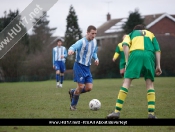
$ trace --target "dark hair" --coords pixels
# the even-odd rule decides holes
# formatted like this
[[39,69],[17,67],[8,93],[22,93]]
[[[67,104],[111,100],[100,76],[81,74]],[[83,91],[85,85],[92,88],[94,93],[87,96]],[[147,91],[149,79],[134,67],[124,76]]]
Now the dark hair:
[[97,30],[95,26],[91,25],[87,28],[87,32],[90,32],[92,30]]
[[60,39],[60,38],[56,40],[57,44],[59,41],[63,42],[62,39]]
[[146,27],[142,24],[138,24],[140,25],[136,25],[133,30],[144,30],[145,28]]

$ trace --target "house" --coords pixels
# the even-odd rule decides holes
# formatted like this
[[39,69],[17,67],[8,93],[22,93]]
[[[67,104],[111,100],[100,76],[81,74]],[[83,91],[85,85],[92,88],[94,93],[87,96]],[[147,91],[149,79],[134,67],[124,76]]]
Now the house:
[[[158,14],[146,15],[142,16],[144,19],[144,24],[145,24],[147,29],[151,31],[155,34],[155,36],[161,35],[165,36],[167,35],[174,36],[175,38],[175,15],[171,15],[166,13],[160,13],[162,14]],[[111,16],[108,12],[107,17],[107,21],[99,27],[97,29],[98,31],[96,37],[98,44],[99,45],[103,44],[105,40],[109,41],[111,41],[114,43],[117,38],[118,35],[123,31],[122,26],[127,20],[127,18],[111,19]]]

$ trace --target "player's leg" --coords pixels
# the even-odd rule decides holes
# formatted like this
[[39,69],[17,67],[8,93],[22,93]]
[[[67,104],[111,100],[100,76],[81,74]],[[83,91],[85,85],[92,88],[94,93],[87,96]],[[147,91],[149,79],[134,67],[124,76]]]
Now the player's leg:
[[[91,91],[93,86],[93,84],[91,83],[86,83],[85,85],[81,83],[78,83],[77,88],[76,89],[72,89],[69,94],[71,94],[72,98],[71,102],[71,106],[75,106],[79,103],[78,102],[80,94]],[[75,108],[77,107],[73,107]]]
[[[84,85],[80,87],[82,87],[82,89],[80,94],[84,93],[89,92],[92,90],[93,84],[91,83],[87,83],[85,84],[81,84]],[[69,91],[69,95],[70,93],[72,97],[76,89],[75,87],[75,89],[70,89]]]
[[[119,94],[118,92],[118,97],[116,101],[115,113],[116,113],[120,112],[123,106],[123,104],[127,95],[129,86],[130,86],[132,80],[128,78],[127,78],[123,80],[123,84],[121,88],[120,89]],[[120,70],[120,74],[123,78],[124,77],[125,69],[123,66]]]
[[[125,69],[126,68],[122,68],[121,70],[120,68],[120,74],[122,78],[124,77]],[[134,85],[130,84],[130,88],[131,87]]]
[[78,103],[79,97],[81,93],[81,92],[85,85],[83,84],[85,84],[85,80],[84,69],[83,70],[84,66],[76,62],[75,61],[73,69],[74,73],[74,81],[77,82],[77,88],[75,90],[73,89],[69,91],[70,96],[71,100],[71,104],[70,109],[72,110],[76,110],[76,106]]
[[62,87],[64,79],[65,66],[65,63],[63,62],[61,62],[60,71],[61,72],[60,75],[60,87]]
[[132,79],[137,78],[141,77],[140,76],[141,68],[142,70],[143,61],[140,56],[140,53],[135,52],[134,54],[133,51],[130,55],[127,67],[125,72],[124,77],[125,78],[122,86],[119,91],[118,96],[116,102],[115,111],[107,116],[107,119],[115,119],[119,118],[120,114],[120,110],[121,111],[125,100],[127,96],[128,90],[129,86],[130,87],[132,80]]
[[93,86],[93,84],[91,83],[86,83],[84,87],[81,92],[82,93],[90,92],[92,90]]
[[57,83],[56,84],[58,88],[60,84],[60,70],[56,70],[56,81]]
[[150,79],[146,79],[146,85],[147,91],[147,95],[148,109],[148,118],[156,119],[154,118],[156,118],[154,113],[155,111],[155,92],[154,88],[153,83]]
[[128,90],[130,86],[132,79],[126,78],[125,77],[124,82],[121,88],[120,89],[116,103],[115,112],[115,113],[120,112],[123,106],[123,104],[127,96]]
[[[88,92],[92,90],[93,84],[91,83],[87,83],[85,84],[81,84],[84,85],[80,87],[82,87],[81,93],[80,94]],[[74,89],[70,89],[68,93],[69,93],[70,97],[70,101],[72,102],[72,99],[74,95],[76,88]]]
[[115,111],[107,116],[107,119],[118,119],[120,116],[120,111],[121,111],[125,100],[127,96],[129,86],[130,86],[132,79],[126,78],[125,78],[122,86],[119,91],[118,96],[116,102]]
[[64,75],[64,73],[60,73],[60,87],[63,87]]
[[76,89],[71,91],[72,93],[73,91],[73,95],[71,103],[70,110],[76,110],[76,107],[78,103],[79,99],[79,97],[83,88],[84,88],[84,84],[78,83],[77,84],[77,88]]
[[144,62],[144,70],[145,68],[144,72],[145,70],[144,74],[146,85],[147,90],[147,94],[148,110],[148,118],[153,119],[157,118],[155,116],[155,91],[153,82],[154,82],[155,66],[154,58],[154,54],[151,52],[146,52],[145,55],[146,56],[144,60],[145,64]]
[[54,65],[55,66],[56,76],[56,86],[59,87],[60,81],[60,69],[59,62],[57,60]]

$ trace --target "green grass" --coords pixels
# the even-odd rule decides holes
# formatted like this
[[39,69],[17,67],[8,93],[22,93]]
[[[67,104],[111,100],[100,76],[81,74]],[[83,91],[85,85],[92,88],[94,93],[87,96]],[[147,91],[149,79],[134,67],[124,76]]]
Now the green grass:
[[[30,82],[8,83],[0,83],[0,118],[105,118],[108,114],[114,110],[115,104],[117,98],[118,92],[120,88],[122,83],[122,79],[95,79],[94,82],[94,86],[92,91],[81,95],[77,109],[77,111],[70,111],[69,109],[70,101],[68,93],[68,89],[76,87],[76,83],[72,81],[65,81],[62,89],[56,88],[56,84],[54,80],[49,81],[37,82]],[[158,131],[160,132],[175,131],[175,126],[109,126],[103,126],[105,127],[97,126],[45,126],[41,127],[37,126],[4,126],[0,128],[0,132],[39,132],[37,131],[46,132],[54,132],[58,131],[67,132],[77,132],[81,131],[86,132],[92,131],[90,132],[123,132],[127,131],[132,132],[143,132],[147,131],[152,132]],[[156,101],[156,116],[159,118],[175,118],[175,77],[160,77],[155,79]],[[143,77],[132,82],[133,86],[129,90],[129,92],[123,107],[121,114],[121,118],[147,118],[147,104],[145,83]],[[93,111],[89,110],[88,105],[90,100],[95,98],[100,99],[102,106],[99,111]]]

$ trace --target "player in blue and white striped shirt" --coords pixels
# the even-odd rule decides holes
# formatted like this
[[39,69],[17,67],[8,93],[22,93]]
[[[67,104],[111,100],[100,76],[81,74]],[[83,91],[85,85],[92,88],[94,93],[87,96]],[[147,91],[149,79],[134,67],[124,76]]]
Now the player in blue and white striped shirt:
[[56,77],[57,87],[62,87],[63,82],[64,78],[64,73],[66,68],[65,67],[65,63],[67,55],[67,51],[65,47],[63,46],[62,45],[62,41],[63,40],[59,39],[57,41],[57,46],[53,48],[53,67],[56,71]]
[[99,60],[97,56],[97,43],[95,37],[97,33],[97,28],[91,25],[87,28],[87,36],[79,40],[69,48],[68,53],[68,55],[70,55],[74,54],[74,52],[76,53],[76,57],[73,69],[74,73],[74,81],[78,84],[76,89],[73,89],[69,90],[69,92],[71,100],[70,110],[76,110],[76,106],[78,103],[79,97],[81,93],[83,93],[91,91],[93,86],[93,81],[90,69],[91,61],[93,57],[96,66],[97,65],[99,64]]

